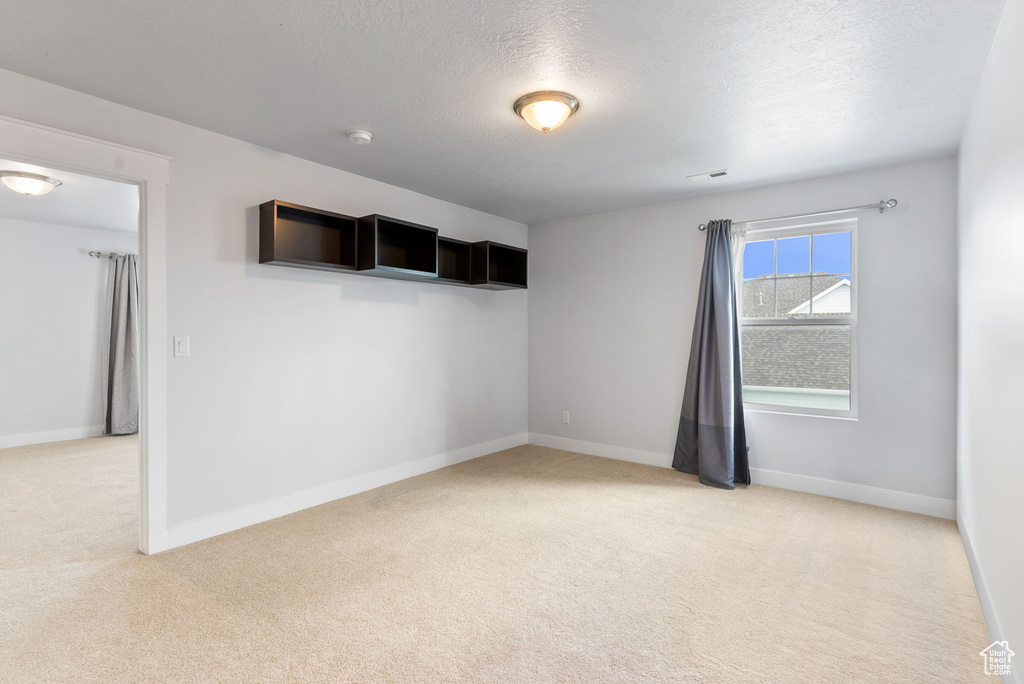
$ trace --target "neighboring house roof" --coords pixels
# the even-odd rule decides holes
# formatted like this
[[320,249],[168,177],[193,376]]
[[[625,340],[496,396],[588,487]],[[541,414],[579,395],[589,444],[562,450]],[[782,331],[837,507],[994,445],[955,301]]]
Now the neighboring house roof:
[[844,278],[795,308],[787,312],[788,315],[810,314],[813,310],[813,314],[846,313],[851,312],[850,303],[851,285],[850,281]]
[[843,280],[844,278],[823,272],[788,275],[772,276],[763,276],[744,282],[742,294],[743,315],[753,317],[770,317],[775,316],[773,297],[777,298],[779,315],[785,315],[790,311],[806,303]]
[[[850,390],[850,326],[804,325],[798,326],[766,325],[744,327],[742,334],[742,377],[744,385],[753,386]],[[777,297],[779,315],[784,316],[806,306],[813,300],[816,304],[833,293],[848,292],[850,280],[826,273],[816,273],[757,278],[743,283],[743,316],[772,317],[776,314],[773,297]]]
[[750,386],[845,390],[850,390],[850,327],[834,325],[766,325],[744,327],[741,340],[742,358],[742,380],[744,385]]

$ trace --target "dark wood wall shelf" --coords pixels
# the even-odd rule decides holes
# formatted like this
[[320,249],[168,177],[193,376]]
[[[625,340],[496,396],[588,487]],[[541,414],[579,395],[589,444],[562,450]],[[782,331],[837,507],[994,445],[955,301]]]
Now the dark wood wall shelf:
[[438,237],[438,280],[443,283],[470,285],[471,271],[471,243],[451,238]]
[[271,201],[260,206],[260,262],[291,267],[332,271],[354,271],[357,267],[357,220],[353,217],[278,201]]
[[319,270],[348,272],[360,275],[429,282],[491,290],[522,289],[527,288],[527,250],[489,241],[472,243],[438,235],[438,229],[376,214],[358,218],[274,200],[260,205],[260,263]]
[[497,290],[527,288],[527,250],[489,241],[472,243],[472,273],[471,284],[478,287]]
[[436,280],[438,276],[438,229],[378,215],[362,216],[358,221],[358,238],[359,248],[358,269],[361,273],[383,277],[417,280]]

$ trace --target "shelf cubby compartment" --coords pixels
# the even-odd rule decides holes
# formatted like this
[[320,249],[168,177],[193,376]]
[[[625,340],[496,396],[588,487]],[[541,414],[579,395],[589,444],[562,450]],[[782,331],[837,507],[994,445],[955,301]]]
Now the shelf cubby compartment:
[[471,284],[477,287],[494,290],[515,289],[525,289],[527,285],[527,250],[490,241],[472,243],[471,270]]
[[450,284],[463,285],[469,285],[471,278],[471,243],[456,239],[438,236],[438,281]]
[[357,220],[353,217],[274,200],[260,205],[259,262],[301,268],[331,271],[354,271],[357,267]]
[[371,215],[358,218],[358,268],[360,273],[382,277],[412,280],[427,280],[436,281],[438,277],[438,229],[377,215]]

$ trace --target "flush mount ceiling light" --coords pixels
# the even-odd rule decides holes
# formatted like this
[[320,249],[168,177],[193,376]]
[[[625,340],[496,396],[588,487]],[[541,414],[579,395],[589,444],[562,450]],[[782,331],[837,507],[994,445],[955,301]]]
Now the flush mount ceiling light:
[[573,96],[563,92],[553,91],[542,91],[528,94],[521,97],[514,103],[514,111],[532,127],[546,133],[560,126],[574,113],[578,110],[579,104],[578,100]]
[[20,171],[0,170],[0,178],[7,187],[18,193],[30,196],[45,195],[62,184],[59,180],[43,175]]

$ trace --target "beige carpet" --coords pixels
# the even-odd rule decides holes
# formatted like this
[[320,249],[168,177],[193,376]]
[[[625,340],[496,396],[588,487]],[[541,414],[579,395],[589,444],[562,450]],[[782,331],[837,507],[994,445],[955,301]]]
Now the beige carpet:
[[536,447],[516,448],[153,557],[136,554],[135,439],[114,437],[0,451],[0,682],[330,682],[334,683],[533,682],[987,682],[978,653],[989,642],[956,528],[948,521],[759,486],[733,492],[704,487],[678,472]]

